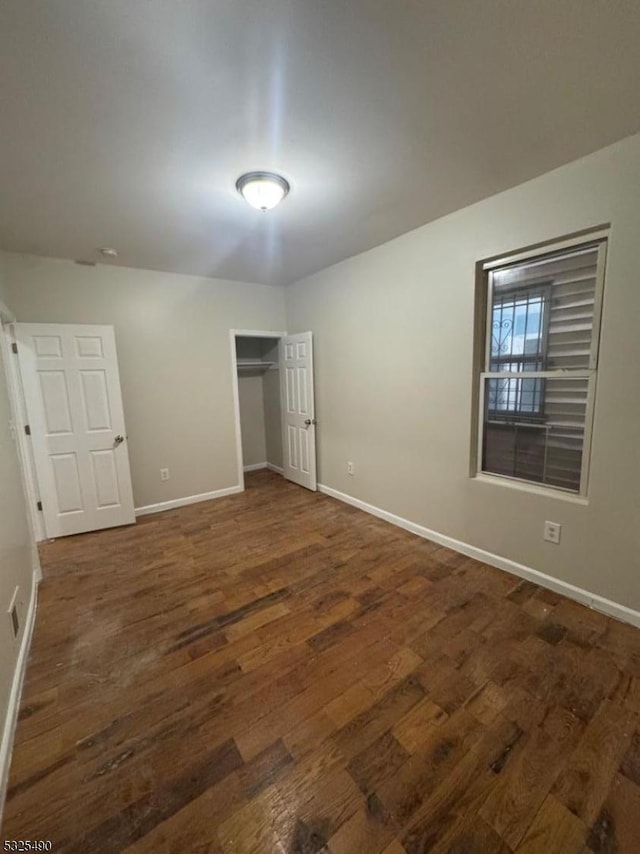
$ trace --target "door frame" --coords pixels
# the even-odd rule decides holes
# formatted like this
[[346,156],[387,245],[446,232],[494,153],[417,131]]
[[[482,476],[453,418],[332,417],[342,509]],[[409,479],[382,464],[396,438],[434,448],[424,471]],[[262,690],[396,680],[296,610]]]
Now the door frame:
[[[42,514],[37,508],[40,497],[32,446],[24,430],[24,426],[28,423],[22,383],[17,357],[13,350],[15,342],[15,332],[14,325],[17,320],[13,313],[0,299],[0,346],[7,385],[13,429],[15,433],[17,452],[27,507],[27,517],[34,544],[48,539]],[[34,545],[34,568],[38,581],[42,577],[37,550]]]
[[271,338],[277,340],[287,335],[287,331],[230,329],[229,336],[231,357],[232,387],[236,449],[236,457],[238,477],[238,486],[241,492],[245,490],[241,427],[237,363],[236,342],[236,337]]

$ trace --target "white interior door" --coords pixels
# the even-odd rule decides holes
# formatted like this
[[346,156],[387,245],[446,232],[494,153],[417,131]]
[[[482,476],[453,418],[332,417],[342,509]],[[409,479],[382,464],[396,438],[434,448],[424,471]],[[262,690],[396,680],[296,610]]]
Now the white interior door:
[[135,517],[123,411],[113,326],[17,323],[16,328],[18,355],[47,536],[54,537],[134,523]]
[[305,332],[280,338],[279,347],[283,436],[283,463],[284,477],[315,492],[317,488],[316,467],[316,429],[314,392],[312,332]]

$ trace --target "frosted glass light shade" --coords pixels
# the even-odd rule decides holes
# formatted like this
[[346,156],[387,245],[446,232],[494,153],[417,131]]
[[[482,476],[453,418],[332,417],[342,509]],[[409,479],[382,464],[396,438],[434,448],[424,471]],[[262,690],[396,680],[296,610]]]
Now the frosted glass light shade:
[[274,173],[262,172],[253,172],[242,175],[236,183],[236,188],[250,206],[262,211],[268,211],[277,206],[288,193],[290,188],[288,182],[281,176]]

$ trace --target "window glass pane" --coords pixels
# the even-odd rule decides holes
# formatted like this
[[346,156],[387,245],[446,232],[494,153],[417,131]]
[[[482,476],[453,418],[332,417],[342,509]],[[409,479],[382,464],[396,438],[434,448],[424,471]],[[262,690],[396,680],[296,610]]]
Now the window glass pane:
[[488,411],[495,416],[512,416],[537,415],[541,414],[545,380],[541,378],[502,378],[488,380]]
[[596,291],[596,280],[598,248],[590,249],[521,263],[492,271],[491,346],[488,370],[502,372],[504,361],[511,361],[514,371],[528,370],[513,357],[532,356],[536,358],[535,370],[588,369],[593,336],[593,321]]
[[542,355],[543,324],[546,296],[536,293],[529,296],[514,295],[498,298],[494,294],[491,351],[492,361],[498,362],[502,359],[518,355],[533,354]]
[[482,471],[508,476],[579,492],[589,379],[568,377],[538,378],[528,375],[521,378],[486,378],[484,394]]

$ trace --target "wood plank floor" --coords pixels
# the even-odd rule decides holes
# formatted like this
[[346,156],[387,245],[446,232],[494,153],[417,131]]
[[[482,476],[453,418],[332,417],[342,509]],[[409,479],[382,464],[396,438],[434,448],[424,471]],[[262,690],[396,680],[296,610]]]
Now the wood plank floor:
[[63,539],[43,546],[44,581],[14,751],[2,839],[51,839],[54,852],[258,852],[395,854],[425,852],[638,852],[640,843],[640,632],[542,589],[426,541],[326,497],[299,488],[270,473],[256,473],[244,494],[140,519],[137,526]]

